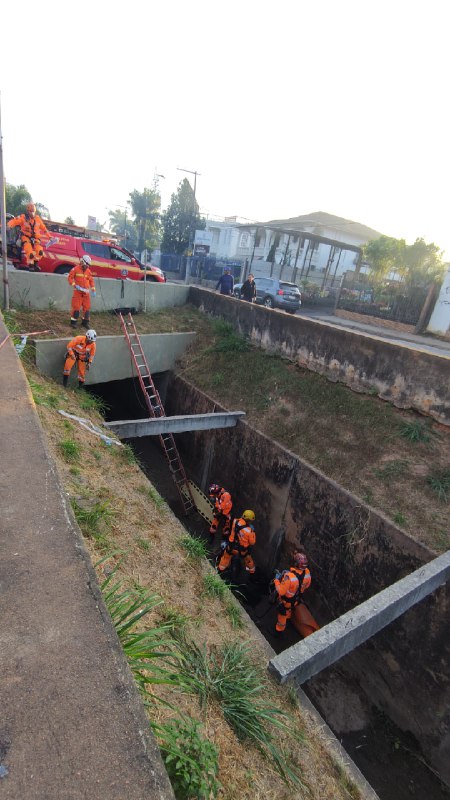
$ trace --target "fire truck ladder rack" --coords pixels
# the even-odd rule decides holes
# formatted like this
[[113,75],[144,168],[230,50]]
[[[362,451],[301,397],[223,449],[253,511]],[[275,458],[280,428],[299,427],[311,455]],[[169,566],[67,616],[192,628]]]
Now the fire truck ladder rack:
[[[131,312],[127,314],[128,321],[125,321],[123,314],[118,312],[125,339],[128,345],[150,416],[155,417],[166,417],[165,411],[158,392],[153,382],[150,371]],[[188,480],[172,433],[162,433],[159,438],[167,458],[172,477],[179,493],[183,506],[184,511],[187,515],[195,506],[190,485]]]

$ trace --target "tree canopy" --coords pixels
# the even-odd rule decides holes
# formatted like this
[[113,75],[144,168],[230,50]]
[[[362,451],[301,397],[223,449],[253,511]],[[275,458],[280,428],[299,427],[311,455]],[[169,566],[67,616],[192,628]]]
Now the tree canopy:
[[195,230],[203,230],[207,223],[200,216],[199,207],[188,179],[184,178],[179,185],[177,192],[172,194],[170,204],[162,218],[163,232],[161,247],[162,252],[181,255],[186,253],[194,238]]
[[433,282],[442,280],[445,269],[440,249],[433,243],[427,244],[423,238],[419,238],[411,245],[407,245],[404,239],[398,240],[390,237],[383,236],[368,242],[363,249],[363,256],[369,265],[371,273],[375,279],[380,281],[386,279],[390,273],[396,273],[404,281],[416,286],[427,285]]
[[[6,209],[6,213],[11,214],[15,217],[25,212],[27,204],[34,201],[33,200],[30,193],[27,189],[25,185],[20,185],[16,186],[11,184],[6,183],[5,191]],[[43,203],[35,202],[36,210],[39,215],[48,219],[50,216],[48,209]]]
[[160,233],[160,207],[161,203],[159,190],[155,187],[151,189],[146,188],[141,192],[135,189],[129,195],[130,199],[128,203],[130,211],[120,208],[109,210],[110,229],[122,240],[122,245],[133,252],[137,250],[141,256],[144,249],[151,251],[159,245]]

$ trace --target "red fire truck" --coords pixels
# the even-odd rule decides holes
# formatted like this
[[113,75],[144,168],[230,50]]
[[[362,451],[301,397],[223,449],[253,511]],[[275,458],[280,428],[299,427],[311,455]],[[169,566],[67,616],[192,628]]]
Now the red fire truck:
[[[91,259],[91,270],[94,276],[99,277],[140,280],[144,280],[145,275],[148,281],[165,282],[165,275],[158,267],[151,265],[145,266],[133,255],[110,238],[90,238],[88,234],[94,233],[78,227],[45,220],[45,225],[53,237],[47,242],[42,241],[44,254],[39,263],[40,272],[59,274],[67,274],[83,255],[88,254]],[[27,266],[22,257],[20,238],[17,242],[17,229],[8,230],[8,254],[16,268],[26,270]]]

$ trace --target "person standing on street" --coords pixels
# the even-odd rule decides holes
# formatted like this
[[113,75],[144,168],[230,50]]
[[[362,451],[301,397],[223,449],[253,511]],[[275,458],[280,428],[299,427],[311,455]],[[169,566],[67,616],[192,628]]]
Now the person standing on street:
[[220,287],[220,293],[224,295],[233,295],[234,283],[233,277],[229,268],[225,268],[223,275],[219,279],[216,286],[216,292]]
[[255,302],[256,298],[256,286],[253,274],[249,273],[247,280],[243,284],[241,288],[240,293],[241,299],[251,303]]
[[73,267],[68,276],[68,281],[70,285],[74,287],[71,304],[71,315],[70,326],[76,328],[81,309],[83,313],[82,327],[89,328],[90,324],[90,309],[91,305],[90,298],[90,290],[94,297],[96,293],[94,281],[92,273],[89,268],[91,264],[91,259],[89,255],[83,255],[78,266]]

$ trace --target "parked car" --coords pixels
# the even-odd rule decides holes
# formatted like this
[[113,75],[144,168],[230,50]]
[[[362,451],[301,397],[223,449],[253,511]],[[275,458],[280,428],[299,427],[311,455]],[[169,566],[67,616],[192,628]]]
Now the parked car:
[[[97,240],[64,234],[57,232],[47,247],[43,240],[44,254],[39,263],[40,272],[59,274],[68,274],[74,265],[78,264],[81,256],[87,254],[92,258],[91,269],[94,276],[109,278],[127,278],[135,280],[144,280],[145,273],[148,281],[165,282],[166,278],[162,270],[152,265],[146,267],[134,256],[130,252],[108,239]],[[27,265],[23,259],[20,246],[13,244],[9,253],[16,269],[27,269]]]
[[[255,278],[256,292],[256,303],[261,304],[269,308],[278,308],[286,311],[290,313],[295,313],[301,307],[301,293],[296,284],[273,278]],[[240,299],[240,291],[243,284],[237,283],[234,288],[234,296]]]

